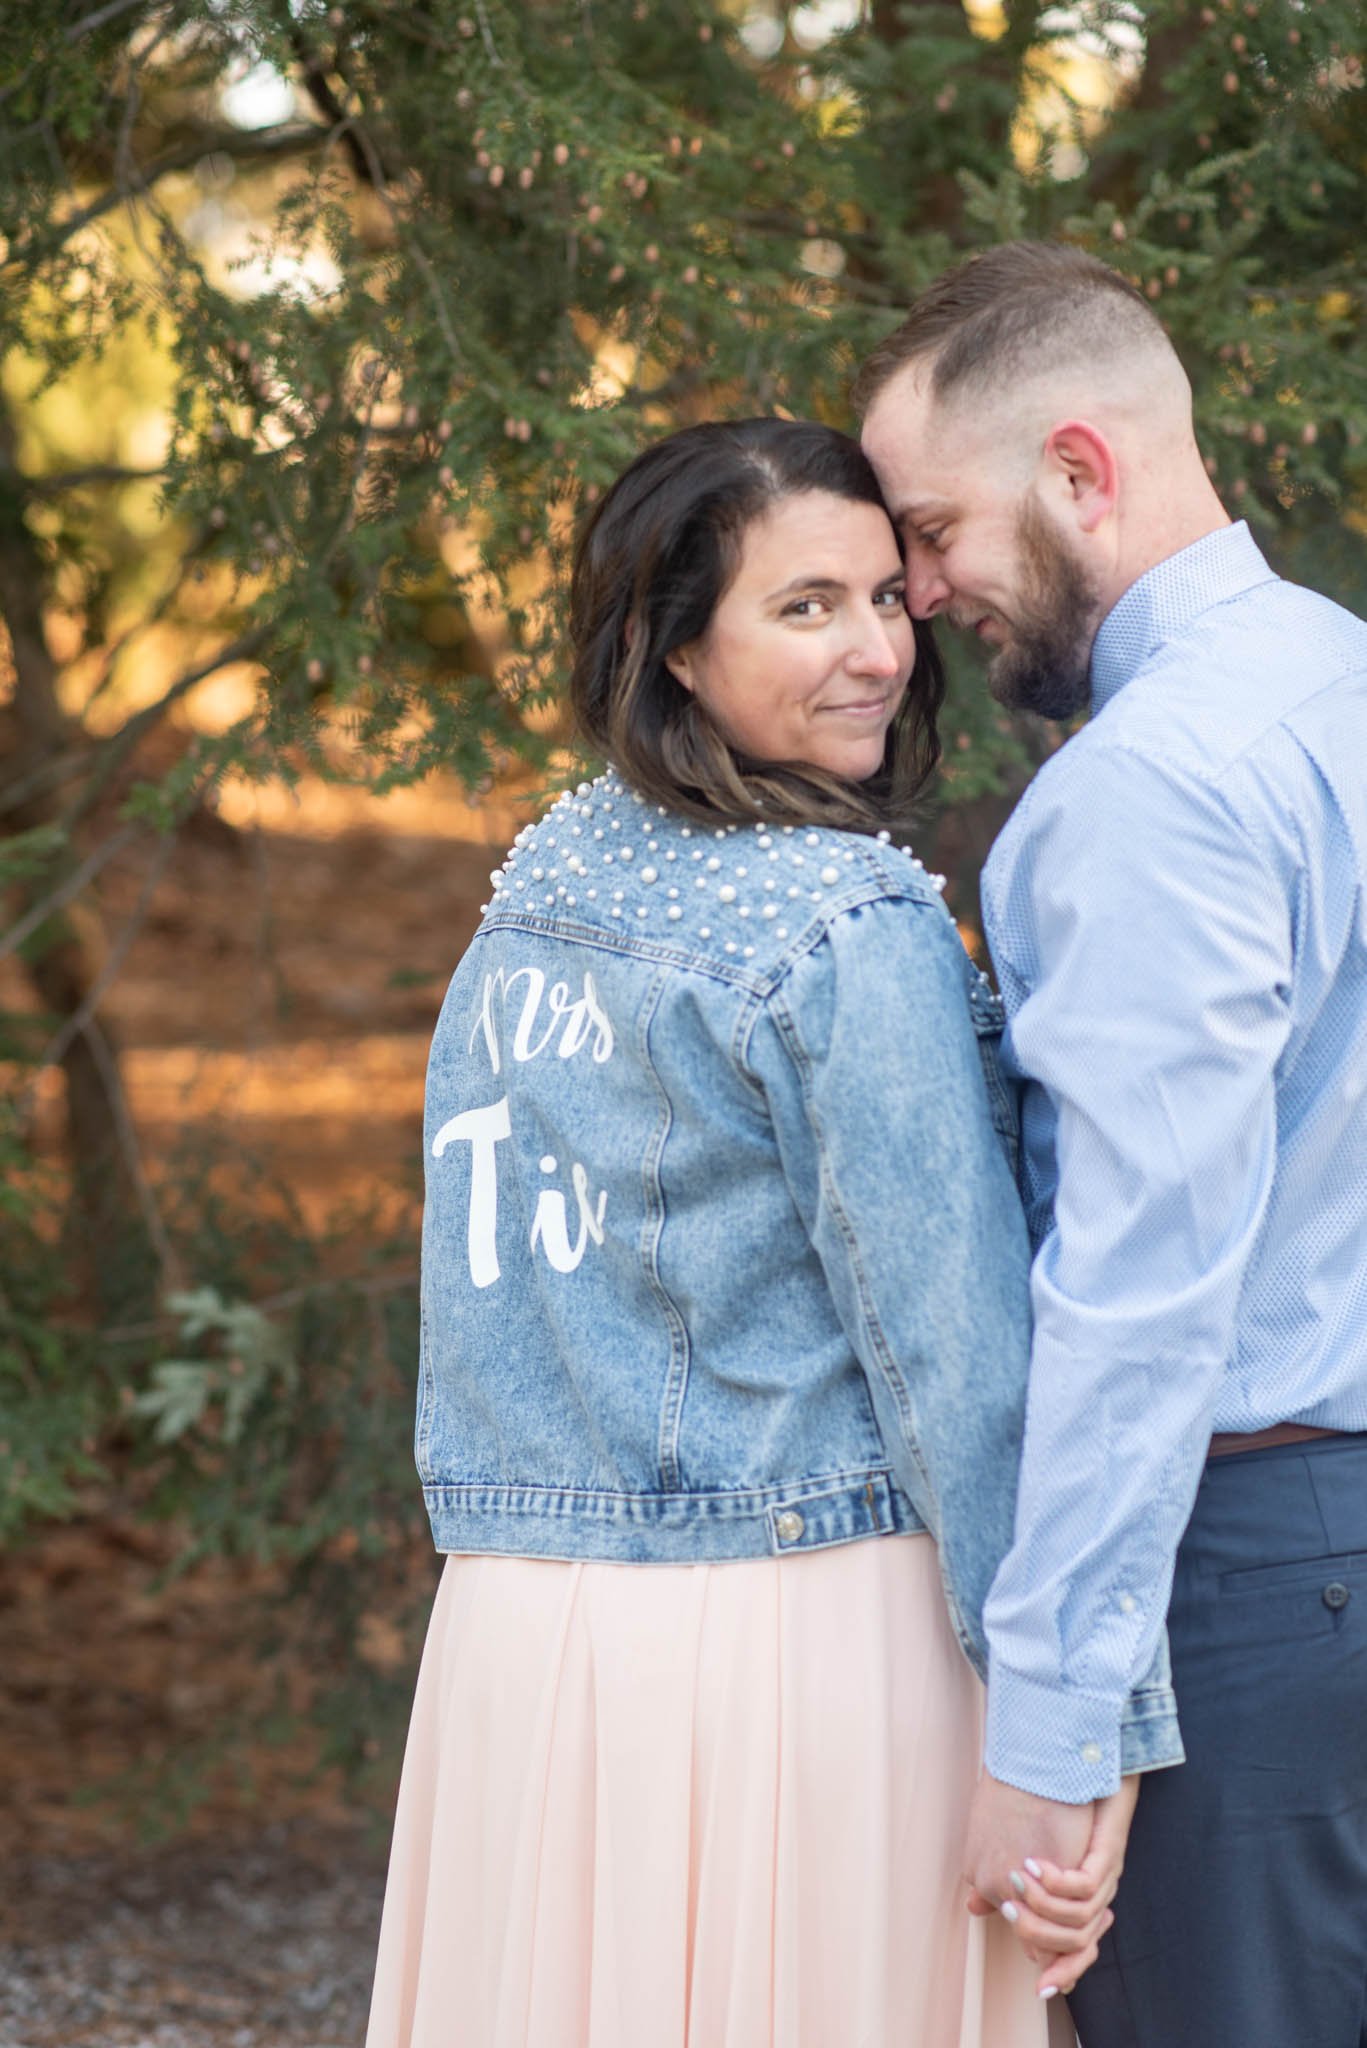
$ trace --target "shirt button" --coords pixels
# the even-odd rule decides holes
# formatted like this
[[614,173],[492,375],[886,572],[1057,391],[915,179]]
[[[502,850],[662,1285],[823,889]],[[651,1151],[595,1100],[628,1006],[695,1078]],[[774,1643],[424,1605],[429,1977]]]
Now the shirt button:
[[1351,1597],[1349,1588],[1341,1582],[1331,1582],[1324,1589],[1322,1596],[1325,1606],[1332,1610],[1340,1610],[1347,1605]]
[[800,1539],[805,1529],[805,1522],[803,1516],[795,1510],[785,1510],[776,1515],[775,1528],[780,1543],[791,1544]]
[[1089,1742],[1082,1745],[1080,1753],[1082,1760],[1088,1764],[1096,1764],[1100,1762],[1102,1757],[1102,1751],[1100,1745],[1095,1742]]
[[1122,1612],[1128,1614],[1134,1611],[1136,1604],[1134,1597],[1127,1593],[1120,1596],[1118,1604]]

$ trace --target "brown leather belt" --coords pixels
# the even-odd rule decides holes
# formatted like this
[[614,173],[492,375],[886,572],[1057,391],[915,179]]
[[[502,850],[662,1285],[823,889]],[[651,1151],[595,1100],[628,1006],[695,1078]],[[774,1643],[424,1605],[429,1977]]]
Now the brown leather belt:
[[1246,1434],[1232,1433],[1219,1433],[1212,1436],[1208,1455],[1212,1457],[1244,1453],[1271,1447],[1349,1434],[1345,1432],[1328,1428],[1288,1422],[1274,1425],[1259,1431]]

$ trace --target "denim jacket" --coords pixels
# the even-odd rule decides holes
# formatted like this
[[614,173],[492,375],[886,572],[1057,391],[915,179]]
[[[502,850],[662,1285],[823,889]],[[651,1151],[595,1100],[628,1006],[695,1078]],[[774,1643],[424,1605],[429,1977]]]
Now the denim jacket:
[[[929,1530],[937,1540],[951,1616],[966,1654],[983,1671],[982,1602],[1011,1535],[1029,1346],[1029,1246],[1014,1180],[1018,1112],[996,1054],[1003,1015],[919,861],[883,840],[829,830],[691,826],[607,776],[566,796],[516,843],[442,1007],[428,1071],[418,1465],[438,1549],[653,1564],[781,1555],[884,1534]],[[1134,1706],[1131,1769],[1171,1698],[1162,1671]]]

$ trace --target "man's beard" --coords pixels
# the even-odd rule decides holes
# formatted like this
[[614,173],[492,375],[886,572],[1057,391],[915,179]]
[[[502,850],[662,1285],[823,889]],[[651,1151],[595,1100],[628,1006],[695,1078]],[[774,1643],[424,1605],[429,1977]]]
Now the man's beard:
[[992,695],[1007,708],[1026,710],[1051,719],[1068,720],[1087,708],[1090,698],[1090,658],[1100,613],[1097,593],[1085,569],[1031,499],[1026,501],[1019,514],[1016,534],[1022,585],[1008,629],[1012,637],[989,665],[988,682]]

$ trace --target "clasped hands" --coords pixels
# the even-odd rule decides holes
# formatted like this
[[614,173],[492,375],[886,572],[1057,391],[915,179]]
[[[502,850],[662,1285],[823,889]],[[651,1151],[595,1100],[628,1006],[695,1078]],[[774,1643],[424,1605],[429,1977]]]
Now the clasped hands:
[[984,1773],[975,1794],[968,1827],[965,1874],[969,1888],[968,1910],[979,1916],[1001,1911],[1041,1972],[1036,1988],[1043,1999],[1070,1990],[1097,1958],[1099,1941],[1115,1919],[1109,1907],[1117,1889],[1138,1792],[1139,1776],[1124,1778],[1119,1792],[1088,1805],[1067,1805],[1031,1795]]

